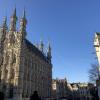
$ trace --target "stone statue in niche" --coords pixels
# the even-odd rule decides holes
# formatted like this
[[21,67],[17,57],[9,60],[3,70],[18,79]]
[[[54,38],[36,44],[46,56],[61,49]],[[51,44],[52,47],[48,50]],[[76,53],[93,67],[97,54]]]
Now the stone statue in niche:
[[3,65],[3,58],[1,58],[0,61],[0,66]]
[[0,67],[3,63],[3,58],[1,54],[0,55]]
[[12,56],[12,64],[15,64],[16,62],[16,55],[14,53]]
[[7,80],[8,74],[8,69],[5,68],[4,72],[5,71],[4,75],[4,79]]
[[9,40],[8,40],[11,45],[15,44],[15,35],[14,34],[10,34],[9,36]]
[[9,57],[8,53],[5,53],[5,55],[3,59],[4,59],[4,63],[6,66],[9,62]]

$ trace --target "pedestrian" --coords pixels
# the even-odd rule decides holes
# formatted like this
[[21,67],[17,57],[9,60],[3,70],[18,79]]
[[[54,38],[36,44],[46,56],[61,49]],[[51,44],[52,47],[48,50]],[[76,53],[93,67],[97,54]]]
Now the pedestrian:
[[0,92],[0,100],[4,100],[4,93],[2,92]]
[[30,96],[30,100],[41,100],[38,95],[37,91],[33,91],[35,92]]

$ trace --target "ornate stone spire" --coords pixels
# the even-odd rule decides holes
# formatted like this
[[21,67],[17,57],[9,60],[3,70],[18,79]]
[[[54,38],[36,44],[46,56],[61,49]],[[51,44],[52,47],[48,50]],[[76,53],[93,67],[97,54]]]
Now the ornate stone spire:
[[17,18],[16,13],[16,9],[15,7],[12,15],[10,19],[11,20],[10,25],[10,31],[16,31],[16,24]]
[[20,20],[20,32],[23,33],[24,36],[26,36],[26,26],[27,22],[25,10],[23,11],[23,15],[21,19]]
[[43,53],[44,49],[44,44],[42,40],[40,42],[40,49]]
[[51,61],[52,56],[51,55],[51,46],[49,41],[47,51],[47,58]]

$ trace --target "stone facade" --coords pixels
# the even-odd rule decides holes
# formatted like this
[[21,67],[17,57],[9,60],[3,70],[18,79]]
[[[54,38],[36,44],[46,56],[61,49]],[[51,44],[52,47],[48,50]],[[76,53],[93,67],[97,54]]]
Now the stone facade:
[[66,99],[70,100],[70,97],[72,97],[72,90],[71,85],[67,82],[66,78],[64,79],[53,79],[52,82],[52,97],[58,100],[60,100],[64,98],[68,98]]
[[76,100],[91,100],[92,98],[91,93],[90,95],[89,84],[87,83],[71,83],[72,88],[73,92],[73,99]]
[[14,11],[10,19],[10,25],[9,30],[6,23],[6,19],[5,17],[2,25],[0,29],[0,90],[4,92],[6,96],[6,98],[14,98],[17,100],[22,100],[22,98],[28,98],[34,91],[38,91],[39,96],[43,97],[41,98],[51,97],[51,92],[52,76],[52,72],[51,55],[51,48],[49,43],[48,47],[47,52],[48,53],[44,54],[44,46],[42,40],[39,47],[37,47],[28,40],[26,38],[27,33],[26,31],[27,19],[26,21],[25,10],[22,17],[20,20],[20,31],[16,30],[16,21],[17,23],[16,9],[14,9]]

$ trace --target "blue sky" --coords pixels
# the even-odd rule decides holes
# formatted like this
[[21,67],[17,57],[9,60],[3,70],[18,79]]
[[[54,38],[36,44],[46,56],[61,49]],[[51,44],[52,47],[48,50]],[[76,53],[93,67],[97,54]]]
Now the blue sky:
[[[94,34],[96,31],[100,32],[100,0],[0,0],[0,23],[2,23],[3,17],[6,16],[8,17],[8,26],[9,24],[10,17],[11,15],[14,7],[16,6],[18,18],[18,23],[21,16],[24,8],[25,6],[27,19],[28,20],[27,29],[27,38],[33,43],[39,42],[41,38],[44,42],[44,43],[47,47],[47,42],[50,41],[52,46],[52,53],[53,73],[53,78],[57,78],[55,77],[62,78],[67,78],[69,82],[87,82],[88,80],[88,71],[91,65],[91,64],[96,62],[95,55],[92,54],[92,52],[95,52],[93,45],[93,42]],[[20,25],[19,24],[16,26],[18,27]]]

